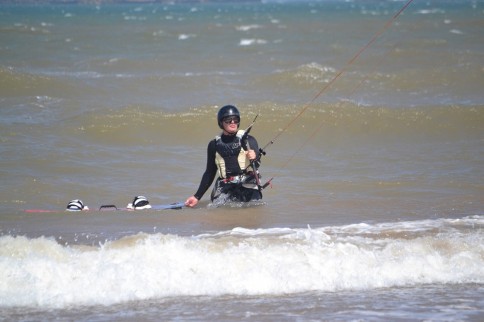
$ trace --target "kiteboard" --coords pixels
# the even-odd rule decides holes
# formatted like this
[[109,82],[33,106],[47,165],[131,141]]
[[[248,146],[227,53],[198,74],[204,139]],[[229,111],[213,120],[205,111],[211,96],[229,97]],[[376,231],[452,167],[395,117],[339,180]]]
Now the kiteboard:
[[141,209],[136,209],[124,207],[117,207],[114,205],[103,205],[98,208],[93,209],[77,210],[77,211],[62,209],[64,210],[44,209],[25,209],[24,212],[29,213],[56,213],[65,211],[70,212],[95,212],[116,211],[120,211],[137,212],[145,210],[152,210],[156,211],[167,210],[178,210],[184,208],[185,206],[184,202],[176,202],[178,203],[154,205],[151,205],[151,208]]
[[[108,204],[102,205],[98,208],[92,209],[88,207],[79,199],[75,199],[70,201],[64,211],[73,212],[91,212],[114,211],[130,211],[153,210],[157,211],[164,210],[172,210],[181,209],[185,206],[184,202],[177,202],[169,204],[151,205],[148,201],[145,196],[136,196],[131,204],[130,202],[126,207],[118,207],[113,204]],[[30,213],[49,213],[60,212],[63,210],[45,209],[27,209],[23,212]]]

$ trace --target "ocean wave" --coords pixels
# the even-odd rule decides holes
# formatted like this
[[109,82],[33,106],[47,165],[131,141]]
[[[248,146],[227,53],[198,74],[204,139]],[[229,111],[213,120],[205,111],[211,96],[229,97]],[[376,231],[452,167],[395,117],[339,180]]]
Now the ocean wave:
[[250,25],[241,25],[236,27],[236,30],[241,31],[248,31],[254,29],[258,29],[263,28],[263,26],[256,24],[252,24]]
[[189,237],[165,234],[139,234],[104,243],[98,247],[78,246],[61,246],[53,239],[0,236],[0,272],[3,277],[0,283],[0,307],[31,306],[60,308],[73,305],[108,305],[127,301],[179,296],[232,294],[236,295],[287,294],[317,290],[330,291],[416,285],[431,283],[484,283],[483,216],[473,216],[460,219],[443,219],[375,225],[365,224],[314,229],[275,228],[254,230],[238,228],[228,231]]
[[[243,112],[243,129],[258,113],[259,115],[254,132],[262,140],[278,133],[287,124],[291,124],[290,131],[292,136],[303,140],[311,135],[316,135],[328,138],[317,143],[324,144],[337,139],[341,144],[345,139],[356,140],[369,140],[376,139],[380,142],[397,139],[401,142],[412,141],[417,136],[439,140],[467,138],[478,138],[481,131],[481,125],[484,120],[484,110],[481,106],[472,107],[450,106],[429,106],[401,109],[365,106],[350,100],[343,100],[338,103],[330,103],[303,105],[289,105],[270,103],[263,103],[239,106]],[[209,139],[213,133],[213,122],[218,106],[202,106],[181,112],[171,112],[152,106],[131,105],[126,107],[89,112],[64,120],[60,127],[65,127],[63,133],[78,135],[108,144],[129,144],[145,142],[152,142],[153,138],[182,141],[194,136],[199,137],[203,133]],[[166,133],[182,133],[176,137],[166,136]],[[297,117],[297,122],[291,123]],[[298,115],[304,109],[303,113]]]
[[267,40],[263,39],[241,39],[239,43],[239,46],[244,46],[259,45],[263,45],[267,44]]
[[[82,78],[99,78],[102,76],[97,73],[91,72],[75,72],[71,73],[59,72],[27,72],[17,68],[0,66],[0,84],[3,84],[0,88],[0,96],[5,97],[14,97],[30,99],[31,97],[48,96],[58,98],[71,97],[75,97],[81,94],[91,94],[96,90],[89,86],[78,86],[77,79]],[[74,74],[75,78],[71,78]]]

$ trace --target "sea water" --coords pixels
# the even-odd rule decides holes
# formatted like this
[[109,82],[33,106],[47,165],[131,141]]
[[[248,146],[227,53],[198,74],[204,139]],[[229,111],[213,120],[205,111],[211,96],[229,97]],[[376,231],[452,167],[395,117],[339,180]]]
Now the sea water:
[[[295,1],[172,3],[41,2],[0,4],[0,314],[4,320],[141,320],[283,320],[482,320],[484,313],[483,173],[484,149],[484,82],[482,28],[484,1],[413,1],[400,16],[393,18],[405,1]],[[213,207],[207,192],[197,208],[176,210],[96,211],[101,205],[114,204],[122,209],[137,195],[145,195],[153,205],[181,202],[195,192],[205,167],[207,143],[219,133],[216,116],[219,107],[232,103],[241,110],[243,129],[258,115],[251,133],[268,153],[262,157],[262,182],[273,181],[264,191],[264,204],[255,206]],[[63,211],[69,200],[80,198],[92,211],[76,213]],[[365,47],[375,35],[380,35],[369,47]]]

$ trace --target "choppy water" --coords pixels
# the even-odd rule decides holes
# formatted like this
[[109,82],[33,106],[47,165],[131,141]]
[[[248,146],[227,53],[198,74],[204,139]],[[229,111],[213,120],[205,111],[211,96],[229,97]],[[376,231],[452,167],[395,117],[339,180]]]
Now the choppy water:
[[[483,220],[484,103],[483,35],[484,1],[414,1],[353,64],[347,64],[405,3],[398,1],[338,1],[277,3],[131,4],[0,4],[0,273],[0,316],[7,320],[303,320],[482,320],[484,271]],[[195,192],[205,165],[205,151],[208,141],[218,133],[215,116],[220,105],[236,104],[242,112],[242,128],[259,115],[252,132],[262,147],[275,138],[262,161],[263,182],[274,176],[271,187],[264,191],[265,205],[253,207],[212,208],[206,195],[198,208],[166,211],[64,213],[67,201],[80,197],[92,210],[106,203],[124,207],[136,195],[145,194],[153,205],[182,201]],[[343,70],[343,74],[317,99],[311,100]],[[26,213],[26,209],[49,209],[49,213]]]

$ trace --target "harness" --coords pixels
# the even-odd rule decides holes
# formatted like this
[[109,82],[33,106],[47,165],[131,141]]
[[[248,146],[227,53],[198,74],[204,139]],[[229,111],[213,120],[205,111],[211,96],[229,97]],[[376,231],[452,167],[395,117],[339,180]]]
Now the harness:
[[253,188],[253,184],[252,182],[255,178],[255,173],[251,171],[237,176],[231,176],[226,178],[222,178],[220,179],[223,183],[228,184],[241,184],[246,187],[251,188]]
[[220,178],[228,181],[241,182],[241,176],[246,175],[252,171],[249,160],[242,146],[242,139],[245,133],[245,130],[239,130],[232,141],[228,143],[223,142],[221,135],[215,136],[215,147],[216,153],[215,158],[215,162],[218,169],[218,173]]

